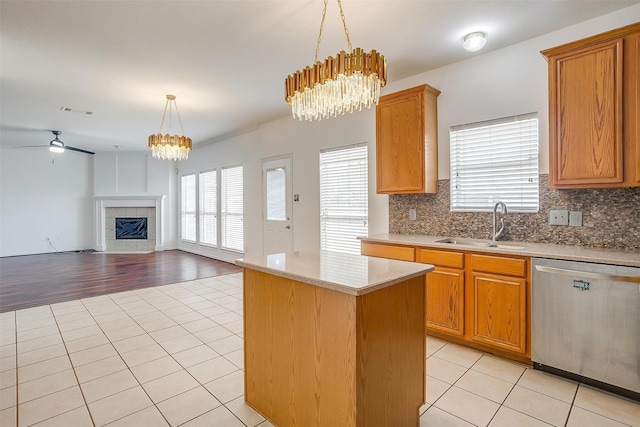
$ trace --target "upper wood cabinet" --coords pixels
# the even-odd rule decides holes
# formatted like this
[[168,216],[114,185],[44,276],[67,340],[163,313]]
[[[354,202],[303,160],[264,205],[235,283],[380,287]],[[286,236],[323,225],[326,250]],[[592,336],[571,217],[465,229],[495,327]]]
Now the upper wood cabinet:
[[437,101],[440,91],[427,85],[416,87],[380,97],[376,110],[376,159],[377,193],[391,194],[414,193],[437,193],[438,165],[437,147],[438,143],[437,122]]
[[639,81],[640,61],[640,23],[629,26],[543,51],[548,60],[549,68],[549,127],[550,187],[558,189],[585,188],[612,188],[640,186],[640,85]]

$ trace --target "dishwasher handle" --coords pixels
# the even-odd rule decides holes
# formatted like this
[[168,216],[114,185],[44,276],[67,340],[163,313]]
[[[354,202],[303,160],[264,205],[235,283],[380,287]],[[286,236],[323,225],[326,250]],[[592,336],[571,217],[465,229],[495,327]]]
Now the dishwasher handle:
[[633,283],[640,283],[640,277],[622,276],[602,273],[581,271],[547,266],[535,265],[536,270],[543,272],[577,277],[581,277],[595,279],[618,281]]

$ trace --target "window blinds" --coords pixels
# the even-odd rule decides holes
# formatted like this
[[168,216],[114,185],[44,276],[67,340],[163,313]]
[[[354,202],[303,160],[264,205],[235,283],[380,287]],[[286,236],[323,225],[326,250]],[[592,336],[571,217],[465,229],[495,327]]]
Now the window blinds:
[[223,248],[242,252],[244,251],[243,228],[243,166],[235,166],[221,169],[221,228],[222,240],[221,244]]
[[320,205],[321,249],[338,252],[355,253],[360,254],[360,241],[355,237],[368,235],[368,152],[366,143],[333,149],[320,151]]
[[199,238],[200,243],[215,246],[217,246],[217,173],[215,169],[211,171],[203,172],[199,174]]
[[186,241],[195,242],[196,240],[196,179],[195,174],[182,176],[181,195],[181,217],[182,229],[181,238]]
[[451,193],[451,211],[491,211],[496,201],[503,201],[511,212],[539,212],[538,161],[538,122],[537,113],[522,115],[464,125],[450,127]]

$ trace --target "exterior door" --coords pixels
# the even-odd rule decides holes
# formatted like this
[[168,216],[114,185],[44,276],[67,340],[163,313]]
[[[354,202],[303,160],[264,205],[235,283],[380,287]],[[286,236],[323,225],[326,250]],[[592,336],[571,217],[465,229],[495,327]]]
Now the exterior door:
[[265,255],[274,253],[289,252],[293,251],[292,206],[291,165],[291,157],[263,161],[263,234],[263,250]]

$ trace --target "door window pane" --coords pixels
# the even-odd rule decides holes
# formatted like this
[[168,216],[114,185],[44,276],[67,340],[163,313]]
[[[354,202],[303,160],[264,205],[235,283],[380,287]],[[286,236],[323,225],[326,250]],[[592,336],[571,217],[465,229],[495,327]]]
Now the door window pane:
[[283,168],[268,169],[266,174],[267,194],[267,220],[278,221],[286,221],[286,170]]

